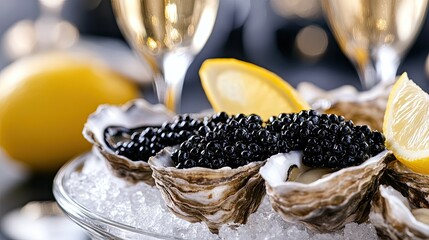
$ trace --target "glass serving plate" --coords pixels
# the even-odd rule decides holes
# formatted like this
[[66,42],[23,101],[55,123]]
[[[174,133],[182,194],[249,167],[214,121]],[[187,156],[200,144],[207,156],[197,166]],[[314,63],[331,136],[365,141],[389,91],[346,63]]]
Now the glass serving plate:
[[71,197],[66,188],[65,182],[70,178],[72,173],[81,171],[86,160],[87,160],[94,155],[91,153],[87,153],[72,160],[63,166],[58,172],[54,180],[53,189],[54,196],[64,213],[76,223],[87,231],[92,239],[146,239],[181,239],[176,237],[156,234],[133,227],[117,222],[111,220],[92,212],[83,206],[81,204]]
[[[88,177],[94,177],[97,184],[103,182],[106,176],[99,173],[108,172],[107,166],[100,166],[102,161],[95,152],[91,152],[75,158],[61,168],[54,179],[53,193],[60,207],[68,217],[89,233],[91,239],[131,239],[135,240],[142,239],[226,239],[347,239],[376,239],[376,232],[372,225],[351,223],[344,230],[327,234],[318,234],[310,231],[300,224],[287,223],[278,214],[274,212],[267,198],[263,200],[257,211],[253,213],[246,224],[240,226],[232,225],[223,227],[217,236],[210,233],[204,224],[198,223],[192,224],[180,219],[173,220],[159,217],[156,213],[132,209],[133,213],[140,212],[147,217],[142,219],[138,226],[121,222],[105,215],[95,209],[102,207],[109,210],[111,205],[103,201],[99,191],[90,184],[88,186],[84,185],[85,178],[79,178],[79,174]],[[153,210],[158,207],[156,197],[150,189],[134,185],[130,186],[126,185],[117,185],[117,188],[128,188],[127,190],[145,193],[154,197],[146,199],[154,204],[149,207]],[[108,184],[118,184],[121,180],[113,178]],[[127,205],[127,200],[121,200],[113,198],[109,200],[118,200]],[[126,215],[130,209],[126,210],[119,208]],[[91,197],[87,197],[87,193],[96,193]],[[87,202],[96,204],[91,207]],[[97,200],[99,198],[101,202],[92,202]],[[147,227],[151,229],[145,229],[139,226]],[[74,186],[78,188],[70,188]]]

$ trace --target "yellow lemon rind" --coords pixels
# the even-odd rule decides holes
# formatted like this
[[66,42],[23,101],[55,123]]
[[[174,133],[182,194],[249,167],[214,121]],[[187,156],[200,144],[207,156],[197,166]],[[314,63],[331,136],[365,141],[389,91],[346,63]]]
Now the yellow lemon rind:
[[220,102],[218,102],[214,91],[210,91],[210,71],[214,68],[222,69],[226,69],[225,65],[229,69],[236,69],[240,71],[247,71],[251,74],[260,77],[266,81],[270,81],[270,84],[276,86],[285,96],[290,103],[290,105],[296,107],[289,111],[294,112],[298,112],[305,109],[311,109],[308,103],[304,101],[297,91],[290,85],[285,81],[277,75],[263,68],[253,64],[235,59],[216,58],[218,59],[209,59],[204,62],[201,67],[199,73],[201,80],[202,85],[208,99],[214,110],[218,112],[221,111],[225,111]]
[[[394,119],[394,111],[392,111],[395,103],[400,96],[400,92],[404,90],[405,88],[410,87],[416,88],[417,91],[423,91],[420,87],[416,85],[413,81],[408,79],[407,73],[403,73],[393,87],[389,96],[388,101],[386,107],[386,113],[384,117],[383,131],[385,135],[386,139],[385,145],[388,149],[392,151],[397,159],[406,166],[411,169],[417,172],[429,174],[429,150],[410,150],[408,146],[403,146],[396,141],[394,133],[392,129],[390,129],[393,123]],[[428,103],[429,101],[429,95],[428,97]]]

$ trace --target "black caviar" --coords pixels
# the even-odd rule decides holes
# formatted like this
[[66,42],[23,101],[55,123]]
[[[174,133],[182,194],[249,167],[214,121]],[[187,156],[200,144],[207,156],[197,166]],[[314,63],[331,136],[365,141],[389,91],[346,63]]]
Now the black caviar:
[[[173,153],[172,159],[177,168],[205,167],[206,168],[217,169],[227,166],[234,168],[245,165],[251,162],[264,160],[272,155],[273,151],[277,151],[276,143],[278,142],[277,137],[272,134],[262,126],[263,122],[259,115],[254,115],[246,116],[242,114],[233,116],[229,116],[224,123],[217,124],[214,128],[200,127],[197,134],[191,137],[180,145],[179,149]],[[220,115],[226,115],[226,113],[220,113]]]
[[179,149],[173,153],[172,158],[177,168],[203,167],[217,169],[226,166],[234,168],[245,165],[251,162],[264,160],[278,153],[285,153],[295,150],[303,151],[303,163],[309,167],[328,168],[337,169],[361,164],[362,162],[384,150],[384,137],[379,131],[373,131],[367,126],[355,126],[352,121],[333,114],[321,114],[314,110],[305,110],[298,113],[284,114],[272,118],[263,125],[261,118],[256,115],[245,116],[241,114],[229,117],[226,122],[218,125],[214,128],[201,128],[199,132],[181,144]]
[[[248,116],[241,114],[230,116],[224,112],[202,119],[195,119],[188,115],[180,115],[172,122],[167,122],[158,127],[148,127],[129,133],[130,137],[113,147],[116,153],[135,161],[139,160],[146,161],[166,146],[180,145],[172,155],[172,160],[177,168],[183,168],[202,167],[216,169],[227,166],[234,168],[245,165],[251,162],[262,161],[275,154],[298,150],[303,151],[303,163],[309,167],[332,168],[337,169],[361,164],[361,163],[384,150],[384,137],[379,131],[373,131],[367,126],[355,126],[352,121],[333,114],[321,114],[313,110],[305,110],[298,113],[282,114],[276,117],[272,117],[264,124],[260,116],[253,114]],[[114,131],[107,129],[108,135],[121,134],[129,130]]]
[[332,114],[321,114],[313,110],[303,111],[296,114],[282,114],[277,117],[272,117],[267,123],[266,127],[268,131],[279,133],[280,139],[286,142],[285,148],[279,151],[286,152],[293,150],[303,150],[303,163],[309,167],[342,168],[360,164],[369,158],[379,153],[385,149],[384,142],[384,137],[379,131],[373,131],[367,126],[355,126],[352,121],[343,119],[343,117]]
[[213,129],[218,123],[226,121],[229,116],[224,113],[205,119],[193,119],[189,114],[179,115],[171,122],[165,122],[162,126],[156,127],[146,127],[136,131],[130,131],[126,129],[112,133],[112,128],[106,129],[106,134],[117,134],[115,135],[124,134],[128,134],[131,136],[114,146],[110,145],[114,150],[116,154],[124,156],[134,161],[147,161],[152,156],[167,146],[172,146],[177,145],[183,142],[193,135],[197,133],[200,128]]

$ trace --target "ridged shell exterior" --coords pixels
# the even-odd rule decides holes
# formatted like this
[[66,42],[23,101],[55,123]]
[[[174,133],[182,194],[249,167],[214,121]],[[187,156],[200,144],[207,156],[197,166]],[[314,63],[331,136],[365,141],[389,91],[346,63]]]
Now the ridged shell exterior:
[[417,207],[424,208],[429,208],[429,177],[428,175],[416,173],[405,166],[397,160],[388,163],[385,175],[385,181],[396,189],[400,191],[403,195],[407,197],[410,202]]
[[115,176],[123,178],[132,183],[134,183],[142,181],[150,185],[154,185],[154,181],[152,177],[152,171],[148,163],[143,161],[133,161],[123,156],[118,155],[106,144],[106,140],[104,134],[105,129],[110,126],[118,126],[130,129],[143,126],[148,126],[161,125],[164,121],[169,121],[173,118],[173,114],[167,110],[163,105],[151,105],[141,98],[130,102],[122,106],[103,105],[99,106],[96,112],[90,115],[84,127],[83,134],[88,141],[92,143],[105,159],[107,161],[109,168]]
[[270,157],[265,166],[261,168],[260,172],[266,183],[266,189],[274,210],[282,216],[285,221],[292,222],[300,222],[313,231],[318,232],[329,232],[338,230],[344,227],[345,223],[354,222],[362,223],[367,220],[370,208],[370,202],[374,194],[385,167],[385,159],[391,156],[390,152],[384,150],[383,152],[369,159],[359,166],[345,168],[332,173],[327,176],[308,184],[290,181],[286,181],[291,170],[295,167],[299,169],[304,169],[301,159],[301,152],[292,152],[285,154],[280,154]]
[[390,186],[381,185],[372,203],[372,209],[369,217],[372,224],[376,227],[378,235],[383,238],[398,240],[410,240],[429,239],[429,225],[416,220],[416,218],[411,214],[409,203],[404,196]]
[[205,222],[211,231],[216,233],[221,225],[228,223],[237,223],[244,224],[251,213],[255,212],[260,204],[265,193],[264,182],[259,174],[259,170],[265,161],[256,162],[234,169],[227,167],[216,170],[198,167],[187,169],[179,169],[175,168],[171,158],[172,148],[166,148],[154,157],[150,158],[149,163],[153,171],[153,177],[157,186],[161,193],[169,209],[177,216],[190,222]]

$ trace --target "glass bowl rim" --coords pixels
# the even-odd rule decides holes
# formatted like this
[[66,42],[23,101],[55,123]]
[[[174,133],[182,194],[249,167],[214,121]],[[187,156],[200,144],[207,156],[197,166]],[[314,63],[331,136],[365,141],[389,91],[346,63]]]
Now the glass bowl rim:
[[[140,234],[143,236],[153,237],[163,239],[182,239],[172,236],[162,235],[147,231],[118,222],[112,220],[94,213],[73,199],[68,193],[64,185],[65,180],[74,172],[80,168],[89,157],[99,157],[95,152],[87,152],[71,160],[61,167],[54,178],[53,185],[53,194],[58,204],[64,213],[76,223],[87,230],[90,228],[100,234],[111,234],[99,226],[101,224],[112,227],[119,230],[134,234]],[[95,221],[99,224],[97,225],[91,224],[91,223]],[[119,236],[112,235],[115,239]],[[89,219],[92,222],[88,222]],[[93,229],[95,227],[98,229]]]

